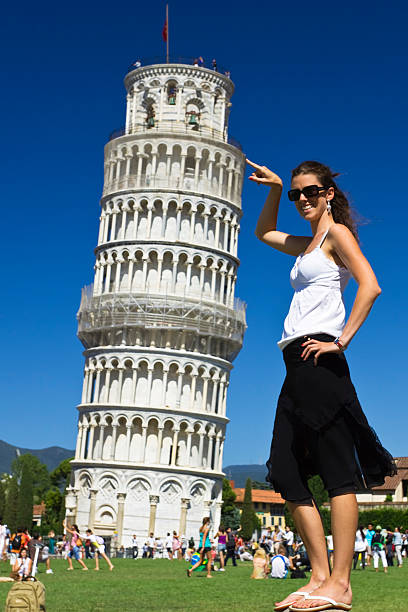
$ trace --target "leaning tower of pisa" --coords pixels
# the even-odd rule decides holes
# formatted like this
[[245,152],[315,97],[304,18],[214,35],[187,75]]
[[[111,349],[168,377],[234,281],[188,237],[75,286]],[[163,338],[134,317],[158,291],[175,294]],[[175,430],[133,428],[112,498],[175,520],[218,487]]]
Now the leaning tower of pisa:
[[105,147],[105,170],[95,268],[94,284],[84,288],[78,316],[78,335],[85,348],[84,383],[78,421],[78,433],[71,486],[67,490],[66,507],[69,520],[94,529],[96,533],[117,536],[117,544],[127,544],[132,533],[145,537],[149,531],[161,535],[173,529],[186,536],[195,535],[203,516],[210,515],[215,528],[220,518],[222,486],[222,460],[227,421],[226,400],[232,362],[241,348],[245,326],[245,304],[233,296],[238,265],[237,254],[244,158],[239,144],[228,136],[228,120],[234,86],[229,77],[220,72],[180,61],[131,67],[125,78],[127,96],[126,127],[113,133]]

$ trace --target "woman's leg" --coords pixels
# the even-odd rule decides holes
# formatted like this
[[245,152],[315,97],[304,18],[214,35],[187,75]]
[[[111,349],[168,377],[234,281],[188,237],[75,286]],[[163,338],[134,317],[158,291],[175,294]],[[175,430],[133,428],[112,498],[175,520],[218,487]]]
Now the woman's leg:
[[380,552],[380,554],[385,574],[386,573],[388,572],[388,565],[385,551],[382,549]]
[[101,556],[104,558],[108,565],[110,570],[112,570],[114,566],[113,565],[110,560],[107,556],[105,552],[100,552]]
[[352,593],[350,585],[350,580],[351,564],[354,552],[355,535],[357,527],[358,517],[358,508],[355,493],[348,493],[331,497],[331,522],[334,546],[334,564],[331,576],[327,578],[320,587],[313,591],[313,595],[316,599],[296,602],[296,609],[306,609],[309,607],[315,607],[326,602],[319,600],[318,595],[323,595],[334,599],[339,602],[343,603],[350,604],[352,599]]
[[[287,502],[288,506],[296,525],[297,530],[301,537],[307,550],[312,569],[312,573],[310,581],[304,586],[298,589],[301,591],[311,591],[319,587],[330,575],[330,570],[328,562],[327,547],[321,518],[318,510],[315,504],[309,505],[300,504],[293,502]],[[287,601],[294,601],[293,594],[275,605],[281,605]]]
[[191,577],[192,572],[200,566],[203,562],[205,557],[204,555],[204,551],[203,550],[200,554],[200,558],[188,571],[188,572]]
[[222,550],[219,551],[220,560],[220,564],[222,571],[224,568],[224,551]]
[[99,571],[99,555],[98,551],[95,551],[94,555],[95,557],[95,571]]
[[207,558],[207,578],[212,578],[211,571],[212,564],[212,560],[211,549],[209,552],[208,550],[206,554]]
[[379,554],[375,549],[372,554],[373,558],[373,565],[376,572],[378,572],[379,558]]
[[69,570],[73,570],[73,566],[72,561],[70,556],[68,556],[67,559],[69,567],[68,568]]

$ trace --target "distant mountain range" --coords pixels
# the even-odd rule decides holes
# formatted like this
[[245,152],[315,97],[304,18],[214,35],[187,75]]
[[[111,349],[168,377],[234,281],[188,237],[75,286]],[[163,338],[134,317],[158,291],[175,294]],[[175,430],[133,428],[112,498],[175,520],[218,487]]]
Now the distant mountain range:
[[[16,458],[18,452],[21,454],[30,453],[38,458],[51,471],[57,467],[63,460],[74,456],[75,451],[55,446],[42,449],[29,449],[15,446],[0,440],[0,474],[5,472],[10,474],[12,461]],[[236,487],[244,487],[247,477],[251,478],[253,481],[264,482],[267,470],[265,465],[251,464],[249,465],[230,465],[223,468],[227,478],[234,481]]]
[[29,453],[37,457],[41,462],[45,464],[50,471],[54,470],[59,464],[63,460],[74,456],[75,451],[55,446],[42,449],[28,449],[20,447],[17,447],[0,440],[0,474],[5,472],[10,474],[12,461],[15,459],[18,453],[23,454]]
[[250,464],[248,465],[233,465],[225,466],[223,470],[227,478],[234,481],[235,487],[240,488],[245,486],[247,478],[251,478],[251,480],[264,483],[267,472],[266,464]]

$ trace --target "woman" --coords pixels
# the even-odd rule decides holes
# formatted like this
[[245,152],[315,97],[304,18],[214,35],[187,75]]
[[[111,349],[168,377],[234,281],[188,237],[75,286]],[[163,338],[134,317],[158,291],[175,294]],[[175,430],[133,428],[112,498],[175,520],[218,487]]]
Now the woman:
[[258,548],[255,552],[253,559],[253,571],[251,577],[253,579],[258,580],[266,578],[269,572],[269,558],[266,552],[263,548]]
[[18,557],[15,562],[12,568],[12,572],[11,577],[16,580],[20,581],[30,576],[32,568],[32,560],[28,556],[28,552],[26,548],[23,548],[20,552]]
[[88,571],[88,568],[85,564],[80,557],[80,551],[79,547],[83,544],[80,538],[79,527],[75,524],[69,527],[64,520],[62,524],[66,531],[72,535],[70,545],[70,549],[67,558],[68,562],[68,566],[67,570],[73,571],[72,557],[73,558],[78,561],[81,566],[83,571]]
[[227,533],[225,527],[221,524],[215,537],[218,538],[218,544],[217,548],[220,560],[220,567],[219,571],[225,572],[225,559],[226,549]]
[[198,551],[200,555],[200,559],[189,569],[187,571],[187,576],[191,577],[192,572],[201,565],[204,564],[205,559],[207,559],[207,578],[212,578],[211,573],[211,542],[209,538],[210,521],[210,517],[204,517],[199,532],[200,538]]
[[182,557],[181,556],[181,543],[180,538],[176,531],[173,531],[172,544],[172,558],[179,559],[179,561]]
[[366,563],[365,564],[366,558],[367,544],[366,537],[363,530],[363,526],[359,526],[359,528],[356,533],[354,549],[354,555],[353,570],[355,570],[357,565],[358,560],[361,553],[362,564],[362,568],[364,571]]
[[[257,165],[247,160],[254,170],[249,180],[271,187],[256,228],[256,236],[268,245],[296,258],[290,277],[295,292],[279,344],[283,352],[287,373],[278,403],[268,468],[268,480],[287,501],[298,530],[306,546],[313,570],[312,577],[305,590],[309,595],[292,594],[276,605],[275,610],[296,610],[351,609],[352,593],[350,586],[350,575],[358,513],[355,490],[382,484],[385,476],[397,473],[391,456],[381,445],[363,413],[350,377],[344,352],[368,315],[375,300],[381,292],[372,268],[360,250],[347,199],[335,182],[335,174],[326,166],[318,162],[304,162],[293,171],[291,189],[288,194],[300,215],[310,223],[312,236],[296,236],[277,231],[278,208],[282,190],[282,181],[279,176],[264,166]],[[317,506],[307,485],[308,478],[316,473],[321,476],[331,499],[332,528],[335,554],[333,571],[330,575],[324,532]],[[358,289],[352,310],[346,324],[342,294],[351,275],[358,282]]]

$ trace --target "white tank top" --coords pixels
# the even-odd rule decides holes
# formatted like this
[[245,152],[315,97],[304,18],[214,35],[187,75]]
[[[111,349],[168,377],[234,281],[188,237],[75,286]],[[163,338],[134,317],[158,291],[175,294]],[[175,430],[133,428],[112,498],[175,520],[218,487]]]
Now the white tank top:
[[295,291],[288,314],[285,320],[282,337],[277,346],[282,349],[293,340],[304,335],[320,333],[325,333],[337,337],[341,335],[345,322],[345,308],[343,300],[343,293],[351,274],[347,268],[341,267],[327,257],[320,248],[325,239],[329,230],[327,230],[323,236],[319,244],[313,251],[298,256],[290,274],[290,282]]

